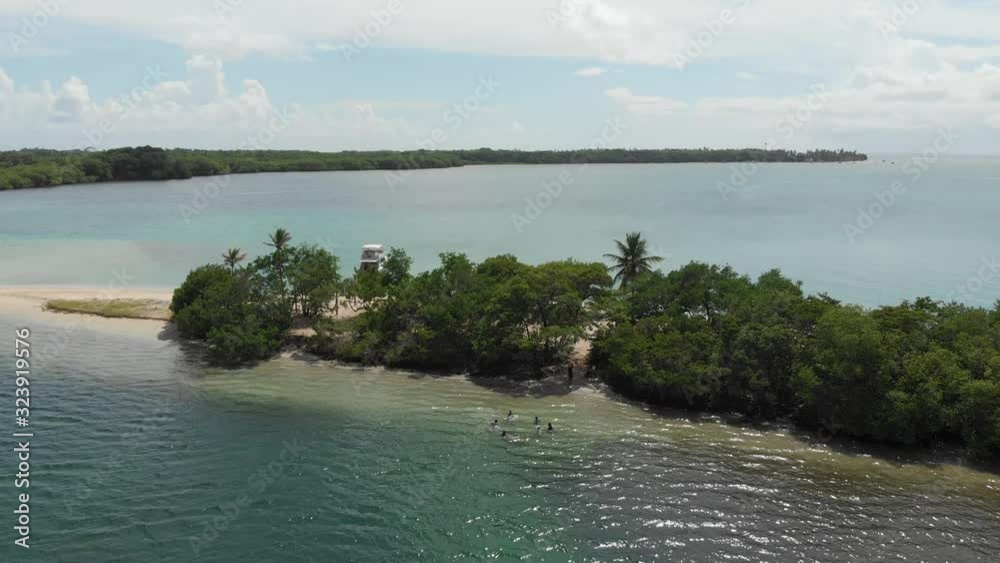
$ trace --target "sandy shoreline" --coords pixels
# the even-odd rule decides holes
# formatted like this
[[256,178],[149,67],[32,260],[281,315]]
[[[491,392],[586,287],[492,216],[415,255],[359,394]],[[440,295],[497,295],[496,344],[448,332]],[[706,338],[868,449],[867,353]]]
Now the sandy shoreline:
[[79,327],[112,332],[116,334],[141,337],[160,338],[168,328],[168,322],[158,320],[116,318],[107,318],[93,315],[53,312],[44,310],[44,306],[47,301],[56,299],[77,300],[102,299],[145,299],[169,303],[173,290],[165,288],[134,288],[114,290],[98,287],[40,286],[0,286],[0,313],[20,318],[26,321],[36,320],[45,324],[60,326],[75,325]]

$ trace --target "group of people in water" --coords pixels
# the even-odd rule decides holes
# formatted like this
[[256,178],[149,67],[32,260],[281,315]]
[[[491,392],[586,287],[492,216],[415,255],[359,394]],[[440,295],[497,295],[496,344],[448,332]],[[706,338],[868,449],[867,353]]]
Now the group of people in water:
[[[540,434],[542,430],[541,422],[538,416],[534,416],[534,423],[536,431],[536,434]],[[506,423],[512,423],[517,418],[511,410],[509,410],[505,420]],[[490,429],[494,431],[500,428],[500,424],[498,419],[493,419],[495,420],[490,425]],[[551,433],[555,432],[552,422],[548,422],[546,432]],[[507,430],[501,430],[501,437],[508,438],[510,435]]]
[[[502,428],[498,419],[494,419],[489,425],[490,431],[495,431],[500,430],[500,434],[502,438],[509,439],[513,434]],[[574,380],[574,365],[571,363],[567,363],[567,384],[571,386]],[[542,430],[541,422],[538,416],[534,416],[534,421],[536,434],[540,434]],[[511,423],[517,418],[514,414],[512,410],[509,410],[504,423]],[[550,434],[556,432],[552,422],[548,422],[546,432]],[[587,376],[590,377],[592,371],[588,369]]]

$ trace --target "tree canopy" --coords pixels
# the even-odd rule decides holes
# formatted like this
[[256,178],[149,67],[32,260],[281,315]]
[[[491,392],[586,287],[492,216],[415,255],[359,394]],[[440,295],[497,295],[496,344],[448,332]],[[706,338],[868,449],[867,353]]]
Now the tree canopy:
[[657,272],[642,275],[631,291],[618,294],[624,306],[598,333],[593,343],[591,359],[609,383],[631,397],[678,408],[741,412],[759,419],[791,418],[808,427],[833,429],[845,436],[909,445],[958,440],[984,455],[996,455],[1000,449],[1000,309],[986,310],[924,299],[871,310],[843,304],[825,295],[805,296],[798,285],[774,270],[754,280],[728,269],[694,262],[665,275]]

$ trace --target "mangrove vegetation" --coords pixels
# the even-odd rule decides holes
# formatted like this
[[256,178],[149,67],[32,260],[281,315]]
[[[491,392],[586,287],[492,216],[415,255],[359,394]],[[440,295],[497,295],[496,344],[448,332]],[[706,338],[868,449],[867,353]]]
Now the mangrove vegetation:
[[167,149],[143,146],[111,149],[106,151],[86,150],[65,151],[34,149],[0,152],[0,190],[31,188],[85,183],[181,179],[202,176],[267,172],[365,170],[405,170],[454,167],[479,164],[552,164],[728,162],[842,162],[867,160],[866,154],[842,150],[814,150],[805,152],[753,149],[597,149],[554,151],[495,150],[487,148],[471,150],[353,151],[329,153],[287,150],[209,150]]

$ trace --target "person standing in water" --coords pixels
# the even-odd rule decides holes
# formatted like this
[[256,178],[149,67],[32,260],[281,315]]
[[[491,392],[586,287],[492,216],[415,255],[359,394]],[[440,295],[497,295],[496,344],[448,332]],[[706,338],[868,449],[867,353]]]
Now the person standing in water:
[[507,415],[506,420],[509,421],[513,420],[514,416],[512,410],[509,410]]
[[554,428],[551,422],[549,422],[548,425],[547,432],[550,433],[554,433]]

